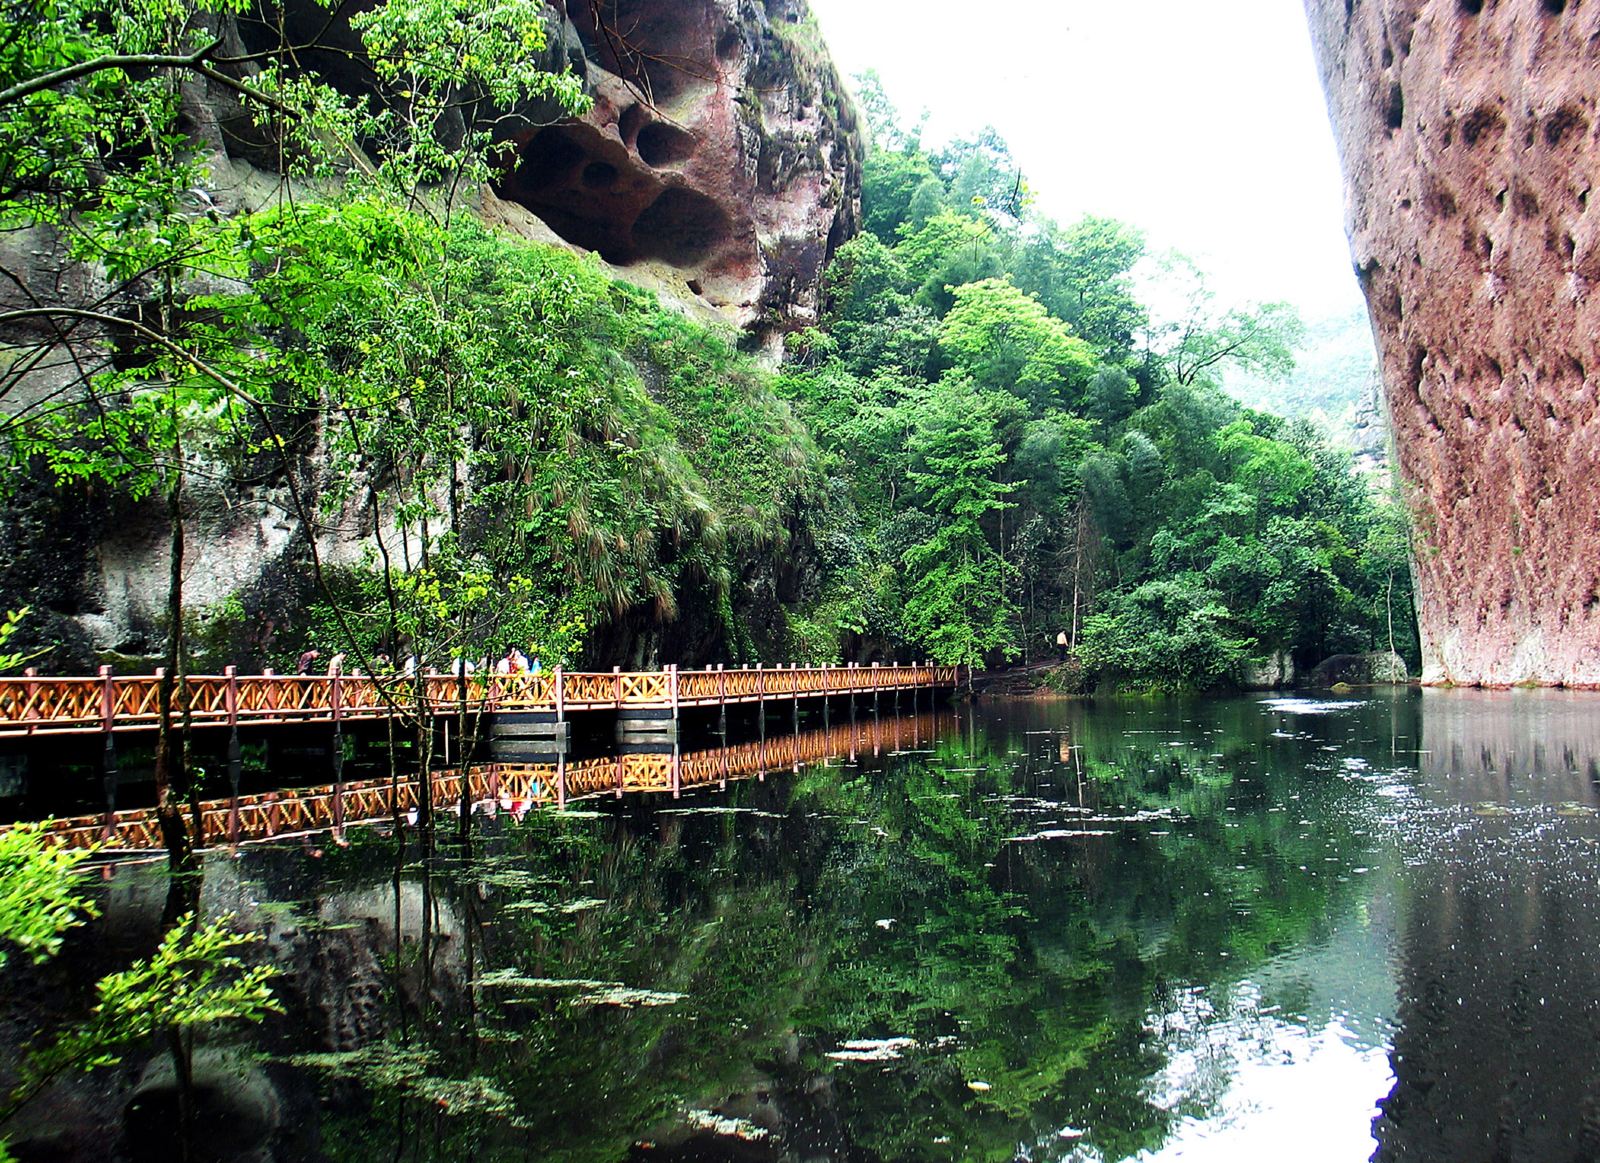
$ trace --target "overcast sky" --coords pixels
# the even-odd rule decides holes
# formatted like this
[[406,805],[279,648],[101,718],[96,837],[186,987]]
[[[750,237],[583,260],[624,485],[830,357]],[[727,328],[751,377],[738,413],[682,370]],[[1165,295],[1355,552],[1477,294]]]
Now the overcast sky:
[[1009,141],[1044,213],[1066,222],[1088,212],[1116,217],[1145,229],[1154,247],[1180,249],[1212,272],[1217,290],[1231,299],[1292,301],[1310,319],[1360,306],[1343,231],[1343,187],[1300,0],[1229,0],[1207,4],[1186,0],[988,0],[810,0],[837,63],[847,77],[873,67],[907,120],[925,108],[932,114],[927,137],[935,142],[991,124]]

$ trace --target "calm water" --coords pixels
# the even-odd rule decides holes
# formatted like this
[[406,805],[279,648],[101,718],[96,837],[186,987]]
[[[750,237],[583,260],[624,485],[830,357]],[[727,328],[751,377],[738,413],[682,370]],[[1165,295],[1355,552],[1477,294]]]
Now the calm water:
[[[264,935],[288,1012],[257,1030],[216,1034],[199,1056],[199,1081],[210,1110],[201,1158],[362,1160],[1582,1160],[1600,1157],[1599,698],[1406,692],[1393,698],[988,705],[921,750],[829,763],[683,796],[596,801],[564,816],[502,813],[479,824],[471,859],[447,848],[431,861],[376,830],[352,834],[350,847],[298,840],[208,861],[204,906]],[[165,1157],[161,1057],[153,1053],[57,1089],[6,1127],[21,1159]],[[0,1032],[12,1062],[36,1026],[85,1006],[87,982],[149,948],[159,930],[164,888],[152,871],[122,867],[103,885],[105,916],[44,971],[13,965],[0,985]]]

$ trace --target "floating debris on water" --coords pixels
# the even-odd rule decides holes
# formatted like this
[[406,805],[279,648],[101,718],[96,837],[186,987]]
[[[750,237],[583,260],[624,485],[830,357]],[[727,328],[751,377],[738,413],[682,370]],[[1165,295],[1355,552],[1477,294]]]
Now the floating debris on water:
[[1050,829],[1031,834],[1008,837],[1005,843],[1019,843],[1039,841],[1112,836],[1116,834],[1114,830],[1100,829]]
[[683,1118],[690,1127],[716,1135],[736,1138],[748,1141],[758,1141],[768,1137],[769,1132],[745,1119],[723,1116],[711,1111],[701,1110],[688,1110]]
[[1262,700],[1262,705],[1271,710],[1292,714],[1315,715],[1331,714],[1344,710],[1365,706],[1366,702],[1362,700],[1318,700],[1299,698],[1279,698]]
[[882,1062],[899,1060],[905,1051],[917,1048],[917,1041],[909,1037],[895,1037],[884,1039],[861,1039],[845,1041],[839,1049],[826,1053],[827,1058],[838,1061],[863,1062]]
[[514,967],[482,974],[475,983],[481,988],[496,988],[542,990],[574,990],[579,992],[569,1000],[577,1004],[612,1005],[625,1008],[667,1006],[682,1001],[686,994],[634,988],[621,983],[586,979],[555,979],[522,976]]

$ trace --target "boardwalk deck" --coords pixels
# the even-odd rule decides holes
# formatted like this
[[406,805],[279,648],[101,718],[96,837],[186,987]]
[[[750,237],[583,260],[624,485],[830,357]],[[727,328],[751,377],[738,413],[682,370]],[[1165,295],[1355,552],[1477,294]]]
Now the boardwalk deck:
[[[908,666],[786,667],[595,673],[554,671],[538,674],[455,677],[432,675],[422,678],[422,705],[447,713],[465,703],[476,712],[547,710],[562,714],[595,710],[711,707],[846,694],[868,694],[956,686],[956,667]],[[190,676],[185,680],[183,706],[193,727],[372,720],[409,715],[419,702],[414,680],[406,677],[240,675],[230,669],[220,676]],[[0,738],[55,734],[116,733],[153,730],[160,724],[157,697],[160,676],[115,676],[105,667],[96,677],[26,677],[0,679]]]
[[[515,813],[626,792],[678,793],[683,790],[719,784],[829,759],[903,750],[937,737],[954,723],[953,715],[928,714],[879,719],[682,753],[629,754],[543,764],[491,764],[470,769],[470,799],[476,811],[488,814],[503,810]],[[202,847],[268,840],[402,818],[419,806],[423,791],[420,779],[361,781],[213,800],[201,804]],[[163,850],[161,832],[152,808],[51,821],[48,834],[57,843],[77,849],[98,844],[103,852],[121,854]],[[461,803],[461,772],[435,772],[431,784],[433,806],[446,811]]]

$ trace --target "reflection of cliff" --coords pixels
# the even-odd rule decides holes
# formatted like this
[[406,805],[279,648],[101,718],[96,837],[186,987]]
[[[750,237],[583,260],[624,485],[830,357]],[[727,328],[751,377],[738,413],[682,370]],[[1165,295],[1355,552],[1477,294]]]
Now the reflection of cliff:
[[1427,847],[1427,863],[1411,871],[1412,900],[1401,950],[1399,1028],[1394,1039],[1391,1063],[1397,1080],[1374,1125],[1382,1163],[1414,1160],[1513,1163],[1595,1159],[1600,1149],[1600,964],[1593,955],[1600,935],[1595,909],[1593,848],[1542,835],[1491,838],[1481,826],[1439,837]]
[[1425,693],[1422,710],[1421,762],[1422,792],[1437,803],[1471,804],[1489,801],[1600,806],[1596,783],[1600,776],[1600,711],[1593,696],[1566,692],[1520,692],[1432,691]]
[[1600,937],[1594,890],[1595,782],[1600,754],[1600,724],[1593,699],[1547,692],[1488,695],[1477,692],[1437,692],[1424,700],[1420,792],[1442,811],[1413,819],[1423,828],[1408,845],[1420,859],[1408,870],[1399,969],[1399,1023],[1391,1054],[1396,1083],[1375,1124],[1379,1160],[1524,1161],[1587,1160],[1600,1157],[1600,963],[1592,956]]

